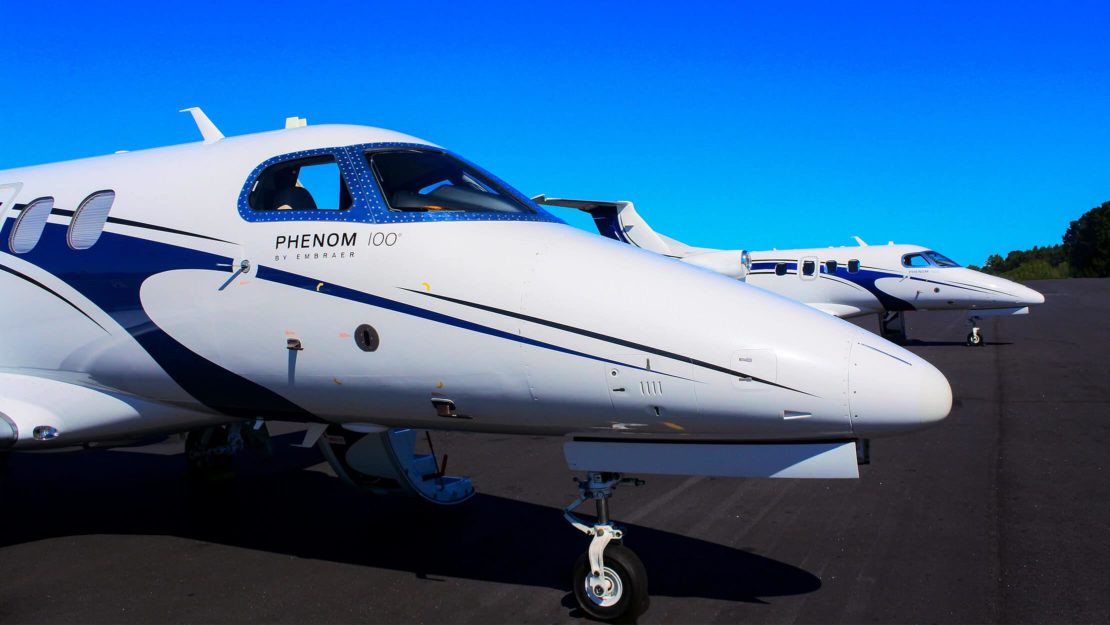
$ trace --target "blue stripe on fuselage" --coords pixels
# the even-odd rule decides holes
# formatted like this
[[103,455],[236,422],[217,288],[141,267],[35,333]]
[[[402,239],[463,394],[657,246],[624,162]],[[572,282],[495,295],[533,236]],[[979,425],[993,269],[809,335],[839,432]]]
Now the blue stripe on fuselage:
[[685,378],[598,356],[530,338],[523,335],[494,328],[416,306],[339,285],[322,283],[316,279],[266,266],[260,266],[256,275],[260,279],[361,303],[486,335],[513,341],[549,350],[643,371],[650,371],[654,374],[681,379]]
[[[857,272],[848,272],[846,267],[838,266],[835,274],[831,276],[824,272],[819,273],[820,277],[841,279],[864,288],[874,296],[886,311],[912,311],[916,308],[910,303],[889,294],[877,287],[876,283],[880,278],[901,277],[901,274],[892,273],[862,266]],[[798,265],[797,261],[759,261],[752,264],[752,271],[763,270],[769,270],[773,271],[780,262],[784,262],[787,266],[787,271],[797,273]],[[815,270],[819,271],[825,267],[820,266]]]
[[[85,250],[74,250],[66,243],[67,225],[48,223],[37,246],[18,257],[33,264],[57,277],[82,294],[122,326],[174,381],[199,402],[212,409],[231,416],[246,418],[260,416],[315,420],[314,415],[267,388],[225,369],[194,352],[174,339],[150,319],[141,305],[140,290],[144,281],[155,274],[178,269],[205,269],[229,271],[232,259],[196,250],[105,231],[95,245]],[[7,219],[0,231],[0,242],[7,241],[15,220]]]
[[[147,315],[141,304],[140,289],[146,279],[163,272],[182,269],[201,269],[230,272],[232,258],[170,244],[104,231],[99,241],[89,249],[77,251],[69,247],[66,238],[67,225],[48,223],[38,244],[20,258],[54,275],[86,297],[123,327],[156,362],[187,392],[204,405],[228,415],[247,418],[261,416],[314,420],[314,415],[267,388],[205,359],[171,337]],[[317,290],[318,280],[260,265],[256,275],[260,279],[350,300],[491,336],[597,361],[645,371],[645,368],[544,342],[342,286],[325,284]],[[8,219],[0,230],[0,242],[6,241],[16,220]],[[684,379],[679,376],[653,371],[655,375]]]

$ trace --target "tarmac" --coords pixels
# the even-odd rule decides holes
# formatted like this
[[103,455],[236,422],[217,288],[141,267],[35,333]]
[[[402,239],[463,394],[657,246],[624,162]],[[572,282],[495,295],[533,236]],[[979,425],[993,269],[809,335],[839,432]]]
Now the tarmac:
[[[1025,317],[984,318],[985,347],[965,347],[966,322],[962,313],[909,313],[910,348],[943,370],[954,389],[954,407],[949,418],[931,430],[872,443],[872,461],[857,480],[763,480],[649,477],[643,487],[621,486],[612,502],[613,517],[626,528],[625,543],[640,555],[649,572],[652,606],[640,623],[1077,623],[1110,622],[1110,453],[1110,358],[1110,279],[1033,282],[1048,300]],[[574,623],[586,621],[570,594],[570,568],[588,540],[561,519],[561,508],[577,496],[557,438],[457,434],[435,434],[436,451],[449,454],[449,472],[470,475],[480,493],[462,509],[436,510],[397,500],[363,496],[338,483],[315,450],[291,448],[300,438],[294,427],[277,425],[273,458],[248,453],[237,459],[237,478],[211,486],[186,480],[180,439],[135,449],[11,456],[0,489],[0,623]],[[877,330],[873,318],[860,323]]]

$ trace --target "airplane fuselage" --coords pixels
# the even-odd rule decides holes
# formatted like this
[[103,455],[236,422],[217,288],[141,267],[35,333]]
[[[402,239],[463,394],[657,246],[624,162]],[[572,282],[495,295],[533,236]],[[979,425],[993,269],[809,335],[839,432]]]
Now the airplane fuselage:
[[[406,135],[362,127],[319,126],[0,172],[0,313],[7,321],[0,331],[0,384],[8,397],[0,408],[17,432],[16,447],[60,445],[148,431],[167,431],[230,419],[266,418],[382,426],[552,434],[604,432],[616,435],[662,434],[739,440],[851,438],[913,429],[947,415],[951,395],[943,376],[919,357],[838,320],[728,279],[571,228],[503,185],[499,201],[520,204],[517,212],[443,210],[438,204],[413,211],[390,208],[433,195],[387,193],[369,155],[388,152],[431,158],[444,150]],[[291,163],[314,167],[327,160],[343,177],[343,207],[333,210],[301,207],[295,174],[276,207],[256,207],[256,194],[279,196],[271,173]],[[115,194],[95,242],[87,246],[81,213],[96,193]],[[71,403],[54,410],[51,396],[105,393],[114,402],[85,419]],[[58,434],[42,440],[30,434],[31,425],[54,428]],[[32,379],[36,390],[25,398],[20,383]],[[474,168],[490,188],[504,184]],[[34,220],[46,215],[41,235],[34,238]],[[41,410],[19,411],[39,401]],[[110,414],[117,403],[127,415]]]
[[885,245],[756,251],[751,252],[751,268],[745,280],[750,284],[816,307],[841,317],[850,317],[863,314],[920,310],[967,310],[972,314],[977,311],[1008,309],[1016,310],[1044,302],[1043,296],[1029,288],[1008,280],[952,264],[936,262],[930,255],[936,254],[920,245]]

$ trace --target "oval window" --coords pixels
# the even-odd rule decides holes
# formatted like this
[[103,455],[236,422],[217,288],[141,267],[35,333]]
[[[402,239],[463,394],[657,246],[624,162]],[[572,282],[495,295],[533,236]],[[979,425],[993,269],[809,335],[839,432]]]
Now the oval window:
[[107,190],[93,193],[81,203],[75,213],[67,234],[67,238],[70,248],[77,250],[87,249],[97,242],[103,230],[107,218],[114,201],[115,195],[114,191]]
[[9,246],[12,252],[21,254],[31,251],[37,244],[40,239],[49,216],[53,208],[54,199],[50,197],[43,197],[35,200],[25,207],[17,220],[9,240]]

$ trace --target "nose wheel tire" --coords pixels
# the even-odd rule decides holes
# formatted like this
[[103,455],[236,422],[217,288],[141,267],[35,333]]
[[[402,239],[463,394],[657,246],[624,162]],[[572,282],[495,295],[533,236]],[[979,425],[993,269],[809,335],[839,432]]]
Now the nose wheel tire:
[[647,589],[647,576],[645,567],[633,551],[617,543],[610,543],[604,550],[604,573],[598,578],[592,575],[589,556],[584,552],[577,560],[573,569],[572,587],[577,602],[584,612],[594,618],[609,621],[632,621],[647,610],[650,601]]
[[967,335],[966,342],[968,346],[983,346],[983,340],[982,335],[977,332],[972,332]]

